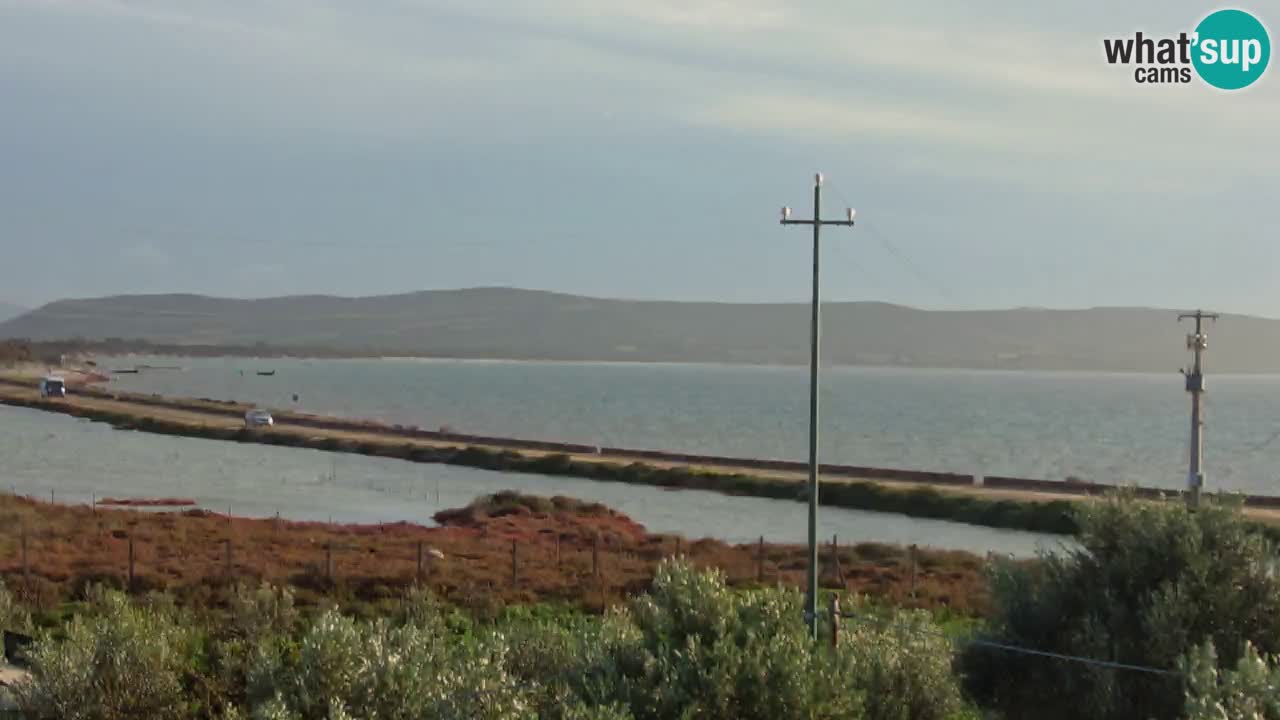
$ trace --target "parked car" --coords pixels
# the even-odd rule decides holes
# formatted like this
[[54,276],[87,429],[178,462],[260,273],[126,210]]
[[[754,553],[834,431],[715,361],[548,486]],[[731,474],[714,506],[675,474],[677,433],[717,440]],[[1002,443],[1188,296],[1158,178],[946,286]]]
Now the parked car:
[[54,376],[46,376],[40,381],[39,388],[40,396],[43,398],[55,397],[60,398],[66,397],[66,387],[64,378]]
[[256,427],[273,426],[274,422],[272,415],[267,410],[259,409],[255,409],[248,411],[245,415],[245,423],[246,427]]

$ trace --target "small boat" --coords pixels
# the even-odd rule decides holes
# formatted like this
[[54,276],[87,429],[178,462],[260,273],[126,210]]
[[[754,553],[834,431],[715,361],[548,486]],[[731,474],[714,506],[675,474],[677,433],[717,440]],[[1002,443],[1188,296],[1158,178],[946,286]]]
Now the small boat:
[[256,375],[263,376],[274,376],[276,372],[274,369],[269,371],[258,371]]
[[138,374],[139,370],[136,368],[132,369],[115,369],[111,371],[114,374]]

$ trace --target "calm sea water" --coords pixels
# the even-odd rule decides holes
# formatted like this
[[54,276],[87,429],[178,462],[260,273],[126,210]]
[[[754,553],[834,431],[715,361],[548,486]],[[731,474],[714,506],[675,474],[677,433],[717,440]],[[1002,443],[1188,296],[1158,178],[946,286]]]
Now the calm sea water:
[[[478,496],[509,488],[546,496],[563,495],[601,502],[627,514],[654,531],[751,543],[759,535],[776,542],[805,541],[805,506],[800,503],[604,483],[581,479],[505,473],[298,449],[223,442],[113,430],[108,426],[62,415],[0,406],[0,489],[61,501],[89,503],[93,496],[177,496],[193,498],[204,508],[266,518],[278,512],[285,518],[347,522],[407,521],[428,524],[437,509],[463,506]],[[1059,538],[885,514],[823,508],[821,520],[824,538],[836,533],[842,542],[874,541],[1030,555],[1039,544],[1056,548]]]
[[[485,361],[117,358],[103,361],[105,366],[171,365],[183,368],[117,376],[113,384],[120,389],[259,402],[277,409],[289,408],[484,434],[756,457],[804,459],[807,449],[807,368],[706,365],[507,362]],[[834,368],[823,371],[821,455],[825,461],[888,467],[1060,479],[1072,475],[1096,481],[1178,487],[1185,483],[1189,401],[1180,375],[1057,373]],[[1206,469],[1211,487],[1280,495],[1280,376],[1210,376],[1206,416]],[[273,377],[258,377],[257,370],[276,370]]]

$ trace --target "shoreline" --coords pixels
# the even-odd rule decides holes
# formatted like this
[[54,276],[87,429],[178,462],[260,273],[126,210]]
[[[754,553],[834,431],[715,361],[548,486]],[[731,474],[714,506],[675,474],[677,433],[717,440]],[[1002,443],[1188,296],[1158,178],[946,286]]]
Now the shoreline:
[[[108,423],[119,429],[229,441],[246,442],[395,458],[413,462],[451,464],[501,471],[567,476],[678,489],[699,489],[727,494],[800,501],[807,497],[805,463],[693,455],[618,448],[591,448],[567,444],[465,435],[364,421],[288,412],[275,414],[275,427],[249,430],[243,426],[243,413],[251,406],[232,402],[114,393],[75,383],[66,399],[40,399],[28,376],[0,372],[0,403],[81,417]],[[1067,535],[1077,530],[1071,509],[1080,502],[1116,488],[1088,483],[1071,484],[1015,478],[984,478],[986,484],[977,486],[969,475],[830,465],[823,465],[822,505],[952,521],[988,527]],[[1247,507],[1246,512],[1260,520],[1277,520],[1276,498],[1250,498],[1269,507]],[[1176,491],[1134,489],[1138,494],[1149,496],[1177,495]]]
[[[439,362],[564,364],[569,365],[644,365],[754,368],[788,370],[807,370],[807,361],[790,362],[713,359],[627,358],[477,356],[464,354],[408,355],[395,352],[326,350],[322,348],[203,346],[162,345],[152,348],[116,350],[93,343],[77,345],[61,341],[37,341],[29,344],[38,347],[48,346],[64,349],[67,355],[113,357],[227,358],[267,360],[278,359],[307,360],[371,360]],[[973,364],[905,364],[845,361],[825,359],[822,367],[831,370],[861,369],[865,370],[1040,374],[1145,376],[1166,377],[1170,373],[1157,368],[1076,368],[1050,364],[1039,366],[977,366]],[[1216,370],[1218,377],[1280,377],[1280,369],[1266,370]]]

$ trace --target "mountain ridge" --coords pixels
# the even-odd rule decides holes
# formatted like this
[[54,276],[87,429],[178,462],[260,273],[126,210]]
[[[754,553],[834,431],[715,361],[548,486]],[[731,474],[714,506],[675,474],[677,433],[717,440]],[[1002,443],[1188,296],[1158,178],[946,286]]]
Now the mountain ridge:
[[[123,338],[161,344],[323,349],[337,353],[551,360],[599,360],[803,364],[809,360],[809,305],[805,303],[739,303],[605,298],[505,287],[479,287],[368,296],[305,295],[244,299],[181,293],[58,300],[0,324],[0,336],[38,341]],[[1188,326],[1176,323],[1178,310],[1143,307],[1017,308],[998,310],[928,310],[875,301],[824,302],[824,362],[833,364],[1067,370],[1175,370],[1186,362],[1184,339]],[[1210,329],[1209,371],[1280,372],[1280,320],[1246,315],[1226,315]]]
[[0,323],[12,319],[28,312],[28,308],[11,303],[0,301]]

